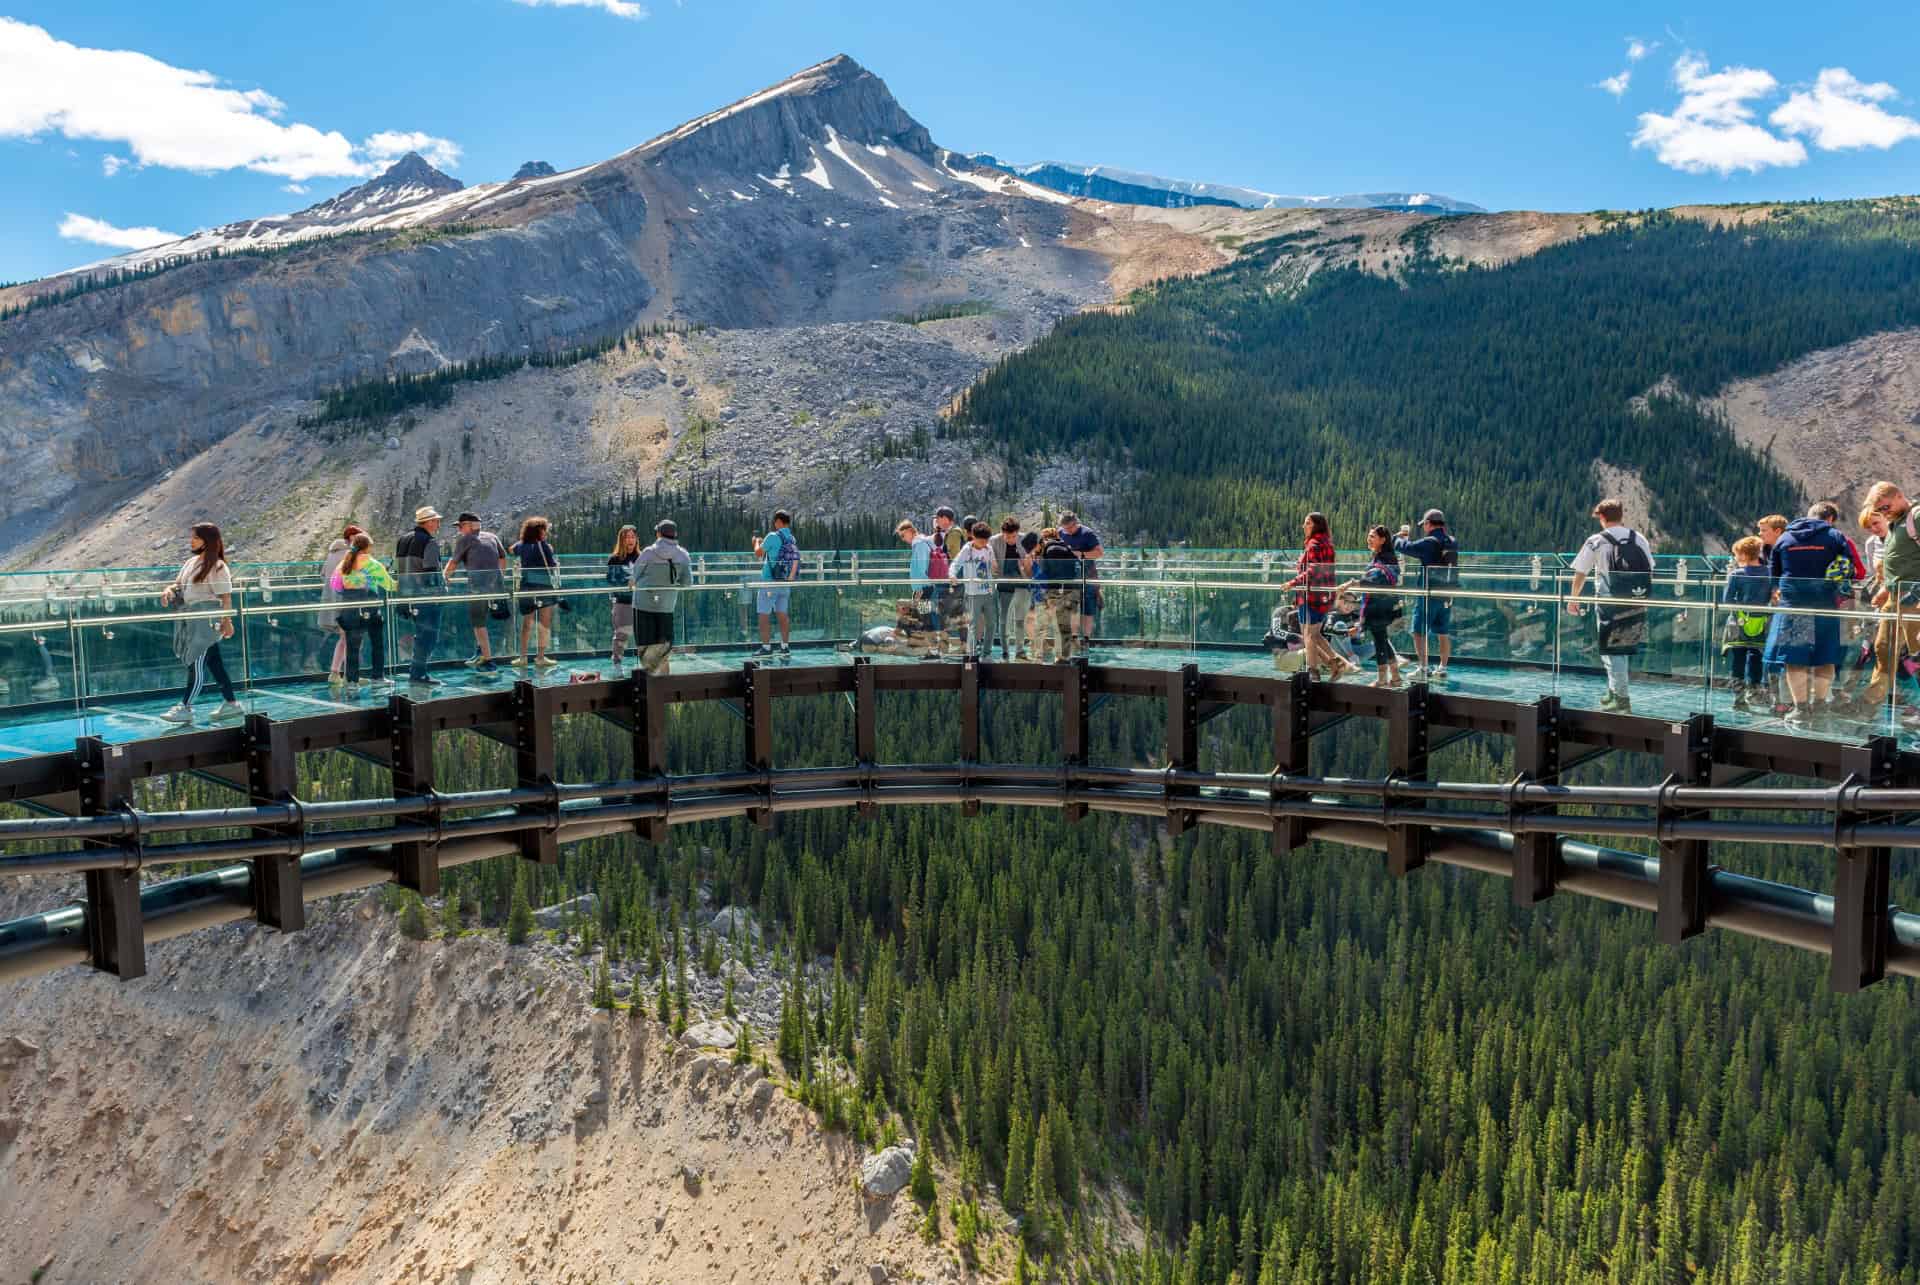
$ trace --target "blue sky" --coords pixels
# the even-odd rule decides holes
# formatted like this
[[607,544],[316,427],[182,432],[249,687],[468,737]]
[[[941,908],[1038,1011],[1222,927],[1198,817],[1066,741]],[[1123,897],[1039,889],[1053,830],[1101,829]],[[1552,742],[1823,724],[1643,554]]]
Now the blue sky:
[[1819,8],[1700,0],[1685,12],[1637,2],[1592,6],[1384,4],[1361,6],[1095,0],[799,3],[795,0],[331,0],[330,4],[242,5],[148,0],[0,0],[0,280],[26,279],[105,256],[121,243],[299,207],[343,189],[413,143],[468,183],[503,177],[532,157],[565,167],[603,158],[835,53],[847,52],[878,74],[942,145],[1020,160],[1076,160],[1299,194],[1408,189],[1445,193],[1495,208],[1577,209],[1920,191],[1920,30],[1909,4],[1839,0]]

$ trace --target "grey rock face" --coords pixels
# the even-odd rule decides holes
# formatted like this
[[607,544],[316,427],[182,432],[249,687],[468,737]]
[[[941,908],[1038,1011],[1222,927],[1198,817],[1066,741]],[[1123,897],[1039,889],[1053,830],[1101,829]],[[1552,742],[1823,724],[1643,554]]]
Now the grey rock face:
[[557,172],[551,164],[543,160],[530,160],[522,164],[512,176],[512,180],[516,181],[520,180],[552,176]]
[[517,227],[453,237],[403,249],[357,246],[344,252],[325,242],[278,258],[209,260],[190,264],[132,286],[98,292],[0,324],[0,460],[20,484],[0,496],[0,520],[59,502],[76,487],[156,474],[242,427],[265,405],[296,402],[361,378],[383,374],[414,333],[446,362],[543,350],[624,325],[651,299],[654,289],[623,248],[647,220],[644,200],[627,193]]
[[569,915],[575,918],[589,917],[598,911],[599,902],[597,894],[587,893],[568,901],[555,904],[535,911],[536,922],[543,928],[559,928],[567,922]]
[[861,1182],[863,1194],[869,1199],[876,1200],[888,1198],[896,1194],[909,1183],[915,1154],[909,1146],[892,1146],[867,1157],[862,1163]]

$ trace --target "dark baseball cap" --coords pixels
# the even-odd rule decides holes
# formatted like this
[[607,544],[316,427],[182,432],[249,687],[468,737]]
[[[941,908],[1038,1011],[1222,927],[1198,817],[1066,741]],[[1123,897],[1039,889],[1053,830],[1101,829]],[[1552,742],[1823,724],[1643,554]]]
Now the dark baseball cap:
[[481,520],[479,516],[471,512],[461,512],[456,520],[457,523],[461,523],[472,522],[478,524]]
[[1435,508],[1427,510],[1422,519],[1423,524],[1447,525],[1444,513],[1440,510]]

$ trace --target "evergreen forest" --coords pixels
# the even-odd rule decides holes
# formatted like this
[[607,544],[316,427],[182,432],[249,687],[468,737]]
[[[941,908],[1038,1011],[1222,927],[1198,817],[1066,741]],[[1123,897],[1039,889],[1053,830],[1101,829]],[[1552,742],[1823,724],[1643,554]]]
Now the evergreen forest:
[[[1857,202],[1778,208],[1767,220],[1725,227],[1660,212],[1614,221],[1607,230],[1492,269],[1421,256],[1399,282],[1348,269],[1321,269],[1296,290],[1300,257],[1325,250],[1310,232],[1252,245],[1226,269],[1141,290],[1121,313],[1074,316],[1030,349],[1005,359],[966,395],[958,423],[993,436],[996,451],[1020,443],[1034,462],[1056,451],[1089,456],[1134,479],[1119,507],[1153,538],[1227,547],[1292,545],[1307,509],[1327,512],[1340,547],[1357,547],[1366,524],[1414,522],[1428,506],[1444,508],[1464,546],[1485,549],[1569,549],[1589,532],[1596,459],[1638,471],[1654,497],[1654,520],[1673,542],[1689,548],[1810,500],[1691,399],[1716,394],[1729,380],[1768,373],[1807,353],[1920,321],[1920,202]],[[1673,394],[1630,405],[1670,377]]]

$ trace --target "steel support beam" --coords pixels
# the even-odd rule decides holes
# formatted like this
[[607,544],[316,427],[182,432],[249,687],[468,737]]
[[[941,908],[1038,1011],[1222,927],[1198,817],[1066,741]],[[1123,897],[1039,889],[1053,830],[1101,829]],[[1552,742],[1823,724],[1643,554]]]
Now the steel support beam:
[[[750,661],[743,663],[744,761],[750,771],[769,771],[772,765],[772,713],[770,673],[759,664]],[[773,815],[770,808],[754,808],[747,812],[748,822],[762,829],[771,829]]]
[[[1309,771],[1312,726],[1311,693],[1307,674],[1297,671],[1284,680],[1273,710],[1274,759],[1276,772],[1285,776],[1306,775]],[[1275,816],[1272,832],[1272,846],[1276,855],[1294,852],[1308,842],[1307,818],[1280,813]],[[1277,804],[1284,800],[1282,792],[1274,790],[1273,797]]]
[[[1069,766],[1087,764],[1090,720],[1088,670],[1086,657],[1075,657],[1057,668],[1061,678],[1062,702],[1062,732],[1063,762]],[[1064,814],[1069,821],[1078,822],[1087,815],[1087,806],[1080,802],[1068,802],[1064,808]]]
[[[1712,872],[1708,841],[1693,839],[1660,839],[1660,864],[1655,924],[1660,942],[1674,946],[1705,931],[1710,908],[1708,896]],[[1695,714],[1684,722],[1669,724],[1662,756],[1667,785],[1710,785],[1714,768],[1714,725],[1710,714]],[[1662,803],[1656,805],[1656,816],[1663,821],[1700,815],[1694,812],[1671,808]]]
[[[84,875],[88,958],[92,967],[127,981],[147,974],[138,866],[131,868],[87,871]],[[82,815],[96,815],[132,807],[132,781],[129,759],[121,746],[110,746],[98,737],[80,737],[76,742],[79,804]],[[125,850],[128,845],[118,842],[87,843],[83,846]],[[139,838],[137,833],[128,841],[137,853]]]
[[[1833,894],[1834,914],[1829,986],[1838,993],[1853,993],[1884,978],[1891,937],[1891,847],[1858,847],[1846,843],[1849,832],[1861,816],[1843,803],[1836,811],[1836,868]],[[1897,740],[1890,736],[1878,736],[1863,745],[1842,748],[1842,763],[1851,786],[1882,786],[1894,784],[1899,758]]]
[[[977,658],[969,657],[963,663],[960,676],[960,762],[968,764],[978,763],[980,759],[981,722],[980,717],[981,701],[980,667]],[[979,815],[980,804],[977,798],[968,798],[962,802],[962,814],[968,816]]]
[[[252,827],[255,836],[301,839],[305,829],[295,796],[298,757],[292,747],[286,726],[261,713],[247,715],[246,726],[249,741],[247,776],[249,802],[255,805],[281,804],[294,808],[294,816],[284,824]],[[299,855],[284,855],[255,858],[251,885],[255,917],[261,923],[284,932],[298,931],[305,926],[304,902],[300,885]]]
[[[423,797],[431,800],[435,797],[434,728],[422,706],[402,695],[389,697],[389,752],[391,759],[394,797]],[[397,843],[393,845],[397,882],[423,896],[439,895],[441,884],[437,844],[429,841]]]
[[[1198,745],[1200,674],[1198,664],[1188,663],[1167,674],[1167,759],[1169,769],[1191,771],[1198,769]],[[1170,807],[1167,816],[1168,834],[1176,838],[1194,825],[1191,813]],[[1166,788],[1169,804],[1180,795],[1192,793],[1187,789],[1169,784]]]
[[[1423,681],[1392,693],[1388,729],[1388,775],[1390,780],[1421,780],[1427,777],[1429,750],[1429,725],[1427,717],[1428,686]],[[1387,850],[1389,871],[1396,877],[1402,877],[1425,864],[1431,843],[1431,831],[1428,827],[1402,824],[1393,828]],[[1423,800],[1405,800],[1401,806],[1423,808]],[[1391,788],[1384,799],[1392,802]]]
[[[1516,725],[1514,740],[1515,782],[1521,784],[1557,784],[1561,770],[1561,750],[1559,737],[1560,705],[1558,697],[1545,696],[1523,711]],[[1528,908],[1554,895],[1559,875],[1558,840],[1554,834],[1515,833],[1512,890],[1513,905]],[[1553,814],[1558,810],[1552,805],[1509,806],[1512,814]]]
[[[555,718],[552,695],[560,689],[543,687],[522,679],[514,686],[514,741],[517,787],[555,789]],[[559,797],[553,792],[546,803],[518,805],[515,811],[522,815],[544,817],[549,823],[538,828],[521,831],[515,837],[521,857],[544,866],[558,863]]]
[[877,810],[871,796],[871,776],[877,760],[877,694],[874,663],[870,657],[860,656],[853,660],[855,728],[855,763],[863,776],[863,786],[868,796],[857,805],[858,816],[871,818]]
[[669,802],[668,791],[664,788],[669,769],[668,715],[669,707],[664,682],[637,668],[630,678],[629,698],[633,767],[635,780],[660,779],[663,787],[660,796],[663,806],[662,816],[638,820],[634,825],[640,837],[656,845],[666,842],[670,825],[663,809]]

